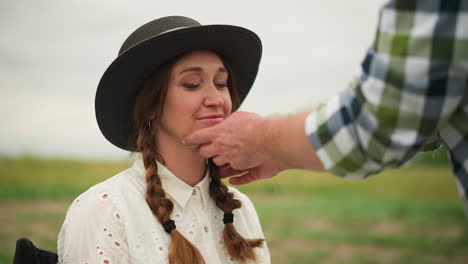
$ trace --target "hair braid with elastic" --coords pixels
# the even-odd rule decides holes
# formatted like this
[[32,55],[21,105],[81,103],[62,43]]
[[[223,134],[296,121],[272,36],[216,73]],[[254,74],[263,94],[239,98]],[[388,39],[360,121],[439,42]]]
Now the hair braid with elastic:
[[[233,259],[244,262],[248,260],[256,261],[256,255],[254,251],[254,248],[262,246],[264,239],[245,239],[239,234],[232,223],[226,223],[224,227],[223,236],[225,247],[228,253]],[[240,201],[234,198],[234,194],[228,190],[228,188],[221,180],[219,176],[219,170],[217,166],[210,161],[209,166],[211,179],[210,186],[210,196],[214,199],[217,206],[225,213],[232,213],[233,210],[241,207],[242,205]]]
[[[172,201],[166,197],[166,193],[163,187],[159,176],[157,172],[157,160],[162,162],[160,155],[155,150],[155,137],[151,135],[147,135],[144,140],[146,144],[142,146],[142,154],[144,165],[146,169],[146,181],[147,185],[146,196],[146,201],[151,210],[161,224],[162,224],[171,219],[171,216],[174,206]],[[168,256],[170,264],[192,263],[195,264],[204,264],[205,262],[199,250],[182,235],[177,229],[173,229],[170,233],[172,239],[169,248],[169,254]]]
[[[168,72],[173,62],[169,62],[164,65],[150,78],[144,83],[143,87],[137,96],[136,102],[134,107],[133,116],[135,131],[134,137],[129,143],[135,152],[141,152],[143,161],[146,171],[146,180],[147,186],[145,199],[149,207],[160,223],[163,224],[170,219],[174,206],[171,200],[166,197],[166,193],[163,188],[161,180],[158,174],[157,161],[164,163],[162,156],[157,151],[157,145],[156,138],[157,126],[151,127],[151,123],[158,120],[162,113],[166,93],[167,93]],[[168,259],[170,264],[181,264],[185,263],[202,264],[206,264],[199,250],[182,235],[176,228],[169,232],[171,236],[171,243],[169,247]]]

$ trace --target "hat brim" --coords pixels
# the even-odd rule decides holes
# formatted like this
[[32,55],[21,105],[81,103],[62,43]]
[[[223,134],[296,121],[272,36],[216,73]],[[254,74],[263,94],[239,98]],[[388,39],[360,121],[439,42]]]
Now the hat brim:
[[231,67],[236,79],[240,102],[244,100],[253,84],[257,74],[262,52],[261,42],[258,36],[251,31],[241,27],[226,25],[204,25],[192,27],[183,28],[167,32],[141,42],[127,50],[115,59],[107,69],[101,79],[97,89],[95,101],[95,112],[99,128],[108,141],[116,146],[126,150],[133,150],[129,139],[134,130],[131,114],[136,96],[144,81],[153,71],[165,62],[174,57],[190,51],[206,49],[216,52]]

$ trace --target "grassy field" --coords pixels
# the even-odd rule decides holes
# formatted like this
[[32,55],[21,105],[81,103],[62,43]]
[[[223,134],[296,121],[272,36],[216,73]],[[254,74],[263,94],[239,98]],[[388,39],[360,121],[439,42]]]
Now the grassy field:
[[[468,263],[468,225],[464,217],[452,175],[445,159],[435,159],[431,166],[420,164],[435,158],[420,156],[421,161],[403,169],[391,170],[364,181],[348,181],[323,173],[314,173],[302,171],[288,171],[275,178],[240,187],[253,201],[258,211],[272,256],[273,263],[434,263]],[[16,238],[29,237],[41,248],[56,251],[56,238],[69,204],[74,197],[96,183],[101,181],[128,167],[129,163],[84,162],[61,160],[43,160],[31,157],[25,157],[17,159],[0,158],[0,263],[12,263]]]

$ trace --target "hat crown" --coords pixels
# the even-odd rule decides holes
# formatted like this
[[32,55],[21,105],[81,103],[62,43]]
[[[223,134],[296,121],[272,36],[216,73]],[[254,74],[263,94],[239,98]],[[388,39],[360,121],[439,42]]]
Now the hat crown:
[[198,22],[190,18],[182,16],[167,16],[149,22],[137,28],[134,32],[129,35],[122,45],[120,49],[118,54],[120,55],[127,50],[139,43],[148,39],[156,36],[168,31],[178,28],[198,26],[202,25]]

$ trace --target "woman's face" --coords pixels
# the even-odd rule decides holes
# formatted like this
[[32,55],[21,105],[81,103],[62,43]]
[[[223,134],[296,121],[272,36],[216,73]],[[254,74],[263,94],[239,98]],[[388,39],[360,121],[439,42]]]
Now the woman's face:
[[160,136],[169,137],[178,141],[196,130],[214,125],[224,120],[231,113],[232,105],[229,90],[227,86],[228,73],[221,59],[215,53],[208,51],[194,51],[182,57],[175,63],[170,72],[168,88],[161,120],[159,132]]

